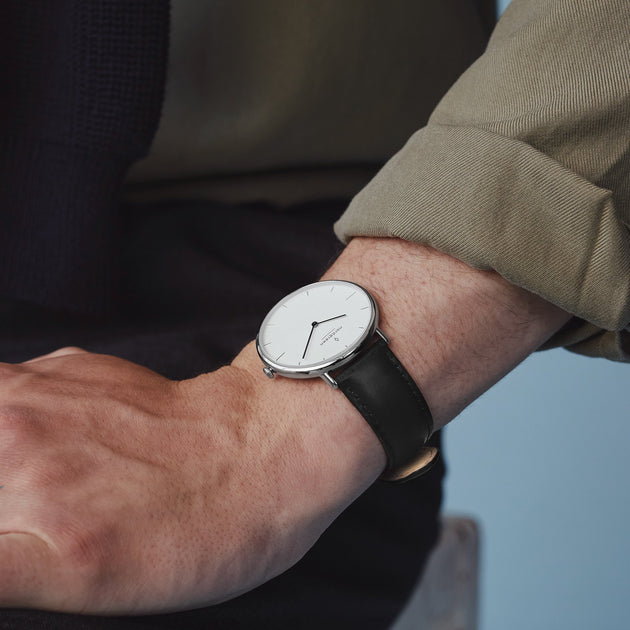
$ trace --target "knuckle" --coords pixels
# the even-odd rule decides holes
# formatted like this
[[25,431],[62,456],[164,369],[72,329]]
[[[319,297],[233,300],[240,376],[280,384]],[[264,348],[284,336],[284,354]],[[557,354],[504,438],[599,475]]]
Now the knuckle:
[[32,439],[40,432],[40,428],[34,413],[26,407],[21,405],[2,405],[0,409],[0,448],[12,448]]
[[12,381],[17,377],[25,373],[26,371],[23,365],[19,364],[4,363],[0,363],[0,382]]
[[76,346],[64,346],[56,351],[56,352],[65,354],[80,353],[86,353],[88,352],[84,349],[80,347]]
[[39,487],[49,491],[58,490],[60,498],[66,499],[70,502],[77,499],[82,488],[88,487],[93,476],[94,466],[94,460],[90,453],[62,445],[54,444],[53,448],[46,448],[44,453],[36,455],[33,459],[37,466],[35,481]]
[[101,523],[86,522],[80,525],[76,524],[72,527],[70,532],[66,531],[65,541],[62,547],[62,551],[65,563],[75,574],[81,577],[81,583],[89,590],[97,589],[106,585],[112,566],[116,565],[115,554],[112,544],[112,530]]
[[74,532],[66,546],[66,556],[68,560],[75,568],[92,569],[97,569],[103,556],[100,550],[100,542],[96,533],[89,528],[82,528],[81,530]]
[[[35,458],[28,468],[29,472],[28,479],[31,485],[49,494],[69,486],[77,477],[72,466],[65,462],[60,457],[48,456]],[[27,476],[25,471],[22,476]]]
[[33,365],[51,359],[57,359],[66,356],[70,356],[80,354],[88,354],[88,352],[82,348],[75,346],[65,346],[45,354],[36,356],[24,362],[22,365]]

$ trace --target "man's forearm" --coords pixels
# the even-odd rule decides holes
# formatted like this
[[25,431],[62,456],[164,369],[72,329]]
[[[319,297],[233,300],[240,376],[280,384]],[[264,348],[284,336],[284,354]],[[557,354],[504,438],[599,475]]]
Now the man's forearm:
[[346,278],[365,285],[376,296],[381,312],[382,328],[390,335],[392,348],[421,388],[433,413],[436,429],[444,426],[476,398],[489,388],[535,350],[570,318],[569,314],[535,295],[511,284],[494,272],[478,270],[429,247],[397,239],[362,238],[353,240],[325,276]]
[[[570,315],[546,301],[509,283],[496,273],[474,269],[459,261],[432,248],[398,239],[376,238],[355,238],[323,277],[350,280],[366,287],[377,299],[381,316],[381,327],[391,339],[391,347],[421,389],[432,412],[436,429],[442,427],[537,348],[569,319]],[[345,449],[344,459],[350,466],[354,456],[348,453],[348,441],[356,447],[357,463],[367,475],[363,483],[373,479],[382,469],[385,461],[380,445],[366,423],[343,395],[332,390],[319,380],[290,382],[281,378],[272,383],[265,378],[254,348],[251,343],[235,361],[234,365],[247,368],[277,406],[282,399],[289,409],[300,410],[300,418],[309,418],[308,409],[318,410],[317,419],[307,421],[316,444],[329,453],[339,447]]]
[[[252,342],[225,368],[184,381],[171,381],[148,369],[118,358],[68,347],[19,365],[0,363],[0,470],[3,486],[0,501],[0,607],[37,607],[58,610],[113,614],[163,612],[217,603],[255,587],[296,563],[338,515],[379,476],[386,464],[385,452],[372,429],[346,397],[319,379],[266,378]],[[356,281],[374,294],[380,306],[382,327],[391,338],[391,347],[422,389],[439,428],[530,353],[569,318],[567,314],[490,273],[478,271],[431,249],[394,239],[361,239],[354,239],[324,277]]]

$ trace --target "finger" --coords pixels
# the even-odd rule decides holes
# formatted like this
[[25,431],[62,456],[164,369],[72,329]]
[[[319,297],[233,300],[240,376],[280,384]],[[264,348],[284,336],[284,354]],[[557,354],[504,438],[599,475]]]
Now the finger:
[[33,533],[20,532],[0,534],[0,607],[43,607],[50,605],[51,585],[54,585],[54,552],[50,545]]
[[26,364],[48,359],[61,357],[66,355],[81,354],[87,353],[87,351],[81,348],[72,346],[67,346],[69,347],[64,347],[47,354],[39,356],[23,362]]

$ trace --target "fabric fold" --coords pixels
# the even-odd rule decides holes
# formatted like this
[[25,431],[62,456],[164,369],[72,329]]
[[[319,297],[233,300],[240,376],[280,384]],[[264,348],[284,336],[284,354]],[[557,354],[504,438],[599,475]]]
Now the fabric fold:
[[621,330],[630,322],[630,234],[617,213],[611,191],[597,187],[525,143],[476,128],[447,127],[433,124],[417,132],[356,197],[335,225],[336,234],[345,242],[355,235],[393,236],[430,245],[477,268],[495,270],[509,281],[533,292],[577,316],[609,330]]
[[485,52],[456,82],[439,103],[428,121],[363,189],[335,225],[336,235],[346,243],[355,235],[392,236],[431,245],[479,269],[493,269],[513,283],[535,293],[573,314],[575,318],[541,347],[560,345],[587,355],[630,361],[630,151],[630,48],[628,44],[630,13],[626,0],[513,0],[499,21]]

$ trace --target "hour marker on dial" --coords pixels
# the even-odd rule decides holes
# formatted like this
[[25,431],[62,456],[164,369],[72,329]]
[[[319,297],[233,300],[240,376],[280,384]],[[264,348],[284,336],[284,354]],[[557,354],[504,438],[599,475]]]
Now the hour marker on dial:
[[348,359],[355,350],[363,344],[374,331],[377,324],[377,312],[369,294],[358,285],[344,281],[331,280],[311,284],[295,291],[279,302],[269,313],[263,322],[257,340],[257,349],[261,357],[271,370],[288,376],[299,375],[321,375]]

